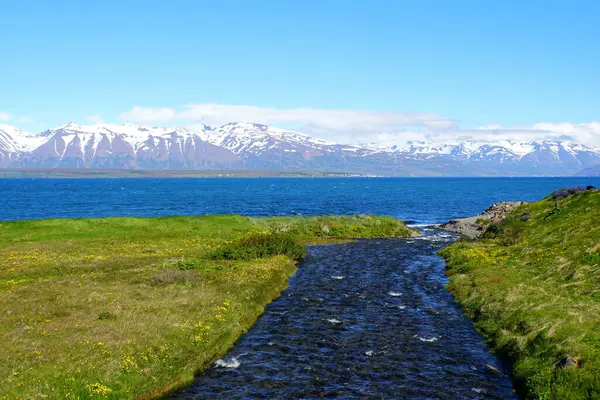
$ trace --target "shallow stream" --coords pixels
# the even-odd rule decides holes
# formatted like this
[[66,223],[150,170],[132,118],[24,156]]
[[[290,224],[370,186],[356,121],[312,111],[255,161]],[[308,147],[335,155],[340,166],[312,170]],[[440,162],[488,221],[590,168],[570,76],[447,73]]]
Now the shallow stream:
[[504,367],[488,349],[482,338],[474,329],[472,322],[462,315],[452,296],[445,288],[444,263],[435,253],[454,239],[451,234],[432,228],[422,228],[422,238],[365,240],[342,244],[309,247],[307,256],[281,297],[271,303],[252,329],[217,363],[198,377],[192,386],[172,395],[172,399],[297,399],[321,398],[452,399],[516,399]]

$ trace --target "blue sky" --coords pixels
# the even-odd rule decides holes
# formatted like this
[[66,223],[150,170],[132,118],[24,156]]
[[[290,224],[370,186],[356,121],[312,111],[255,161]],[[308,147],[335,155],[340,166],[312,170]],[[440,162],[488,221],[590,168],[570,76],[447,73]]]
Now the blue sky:
[[[469,129],[482,125],[525,128],[537,123],[590,123],[600,120],[600,31],[597,19],[600,14],[600,2],[539,0],[517,1],[405,1],[363,0],[241,1],[34,1],[20,0],[2,4],[0,39],[0,80],[1,84],[0,117],[6,122],[34,132],[71,121],[82,123],[97,119],[112,123],[141,122],[158,125],[204,121],[205,106],[180,114],[191,105],[219,104],[219,120],[238,119],[237,105],[257,107],[257,122],[309,126],[317,130],[333,128],[327,121],[347,114],[326,114],[336,110],[355,110],[363,121],[377,115],[369,130],[390,130],[390,119],[396,128],[440,130],[443,124],[421,124],[422,118],[454,122],[454,128]],[[281,110],[305,110],[287,121]],[[242,109],[239,116],[247,118],[248,109]],[[136,105],[143,112],[131,113]]]

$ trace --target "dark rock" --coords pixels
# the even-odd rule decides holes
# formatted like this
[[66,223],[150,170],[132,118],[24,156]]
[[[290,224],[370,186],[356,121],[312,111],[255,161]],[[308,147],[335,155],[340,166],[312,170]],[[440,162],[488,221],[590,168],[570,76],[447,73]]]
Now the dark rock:
[[579,357],[566,356],[568,357],[563,358],[558,364],[559,367],[564,369],[571,368],[580,368],[581,361]]
[[475,239],[483,235],[485,231],[485,226],[476,221],[488,221],[491,223],[496,223],[500,222],[509,214],[518,207],[524,204],[528,204],[525,202],[500,202],[489,207],[482,213],[476,216],[449,221],[448,223],[440,225],[440,228],[466,236],[470,238]]
[[568,192],[571,194],[579,193],[584,191],[587,189],[581,186],[575,186],[573,187],[568,189]]
[[583,192],[587,190],[592,190],[593,186],[589,186],[585,187],[581,186],[576,186],[566,189],[564,188],[556,191],[552,193],[551,198],[560,200],[565,198],[571,195],[576,194]]
[[559,199],[559,200],[567,197],[570,195],[569,191],[566,189],[561,189],[552,193],[552,199]]

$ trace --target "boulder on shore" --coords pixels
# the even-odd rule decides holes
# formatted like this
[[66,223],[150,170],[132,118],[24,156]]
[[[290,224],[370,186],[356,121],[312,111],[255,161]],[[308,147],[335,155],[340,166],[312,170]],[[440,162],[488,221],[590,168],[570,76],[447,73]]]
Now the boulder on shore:
[[524,204],[528,204],[525,202],[499,202],[489,207],[480,214],[472,217],[458,219],[452,220],[445,224],[440,225],[440,228],[449,231],[461,234],[474,239],[478,238],[485,232],[486,228],[490,223],[494,223],[502,221],[505,217],[518,207]]

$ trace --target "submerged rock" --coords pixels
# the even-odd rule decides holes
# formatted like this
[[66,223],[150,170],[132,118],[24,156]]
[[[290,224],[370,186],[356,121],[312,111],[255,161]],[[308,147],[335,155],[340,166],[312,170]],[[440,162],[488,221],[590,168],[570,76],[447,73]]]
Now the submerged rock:
[[486,367],[486,370],[492,373],[502,377],[503,375],[504,377],[504,373],[497,368],[491,365],[488,364],[484,367]]

